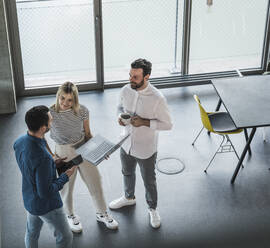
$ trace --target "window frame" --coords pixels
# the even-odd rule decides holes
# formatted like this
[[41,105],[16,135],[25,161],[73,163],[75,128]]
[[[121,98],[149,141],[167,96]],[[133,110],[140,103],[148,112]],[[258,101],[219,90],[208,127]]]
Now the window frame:
[[[190,37],[191,25],[192,0],[184,0],[183,26],[182,43],[181,74],[168,77],[153,78],[149,81],[159,88],[182,87],[206,84],[211,83],[211,79],[216,78],[233,77],[238,75],[235,71],[224,71],[216,73],[207,73],[192,75],[188,75],[189,67]],[[18,23],[16,5],[16,0],[4,0],[7,22],[8,34],[11,57],[14,81],[17,96],[31,96],[51,94],[55,94],[57,90],[58,86],[44,87],[25,89],[24,80],[23,66]],[[79,84],[78,87],[79,91],[99,90],[102,91],[105,89],[119,87],[123,86],[126,82],[126,80],[120,80],[116,82],[104,83],[104,67],[103,44],[102,13],[102,0],[93,0],[94,7],[95,39],[96,63],[96,84],[91,83]],[[270,32],[270,15],[269,17],[270,0],[268,0],[267,12],[264,37],[263,44],[263,48],[261,60],[261,67],[241,70],[242,75],[251,75],[262,74],[266,69],[269,58]]]

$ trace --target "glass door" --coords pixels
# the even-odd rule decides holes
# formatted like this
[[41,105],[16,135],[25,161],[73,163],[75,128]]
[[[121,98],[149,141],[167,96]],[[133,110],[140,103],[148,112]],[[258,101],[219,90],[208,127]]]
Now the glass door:
[[71,81],[78,84],[90,84],[96,88],[101,87],[96,83],[95,40],[94,9],[92,0],[45,0],[40,1],[22,0],[17,0],[16,2],[19,31],[22,59],[24,79],[24,88],[29,89],[33,88],[57,86],[66,81]]
[[131,62],[138,58],[144,58],[152,62],[153,66],[151,78],[173,76],[176,74],[181,74],[182,40],[183,24],[183,6],[184,1],[172,0],[168,1],[160,0],[102,0],[104,61],[104,70],[105,84],[116,81],[127,80]]
[[227,71],[238,69],[245,69],[260,68],[262,59],[268,4],[268,0],[215,0],[210,0],[206,1],[192,1],[192,7],[191,30],[190,51],[190,55],[189,74]]

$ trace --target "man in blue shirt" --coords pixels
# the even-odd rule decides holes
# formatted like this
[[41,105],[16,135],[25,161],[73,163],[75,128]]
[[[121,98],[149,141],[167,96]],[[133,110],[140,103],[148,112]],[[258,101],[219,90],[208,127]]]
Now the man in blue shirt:
[[56,166],[54,160],[47,150],[46,146],[47,142],[44,138],[45,133],[49,131],[52,119],[49,109],[45,106],[36,106],[26,112],[25,119],[28,129],[28,133],[17,139],[14,145],[15,154],[18,165],[22,174],[22,190],[24,205],[27,212],[27,224],[25,238],[25,246],[28,248],[34,248],[38,247],[38,240],[43,223],[46,222],[53,229],[56,240],[56,247],[67,248],[72,247],[72,243],[73,237],[66,219],[66,217],[62,207],[63,205],[59,192],[63,187],[75,170],[75,166],[61,174],[57,179],[56,174]]

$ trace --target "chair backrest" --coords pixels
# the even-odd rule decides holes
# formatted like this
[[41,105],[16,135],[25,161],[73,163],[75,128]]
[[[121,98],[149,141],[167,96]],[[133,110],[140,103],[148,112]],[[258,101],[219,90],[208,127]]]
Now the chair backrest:
[[195,95],[193,96],[195,100],[198,104],[200,112],[201,120],[203,124],[203,125],[208,131],[213,132],[214,132],[214,131],[212,127],[211,123],[209,119],[208,114],[202,106],[199,98],[197,95]]

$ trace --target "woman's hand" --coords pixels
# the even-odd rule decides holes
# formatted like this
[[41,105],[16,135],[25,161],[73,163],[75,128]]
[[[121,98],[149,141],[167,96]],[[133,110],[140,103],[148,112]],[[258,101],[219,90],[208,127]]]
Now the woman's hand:
[[73,167],[69,169],[65,172],[68,177],[71,177],[72,175],[75,171],[77,167],[78,166],[73,166]]
[[86,142],[92,138],[92,135],[85,135],[85,142]]

